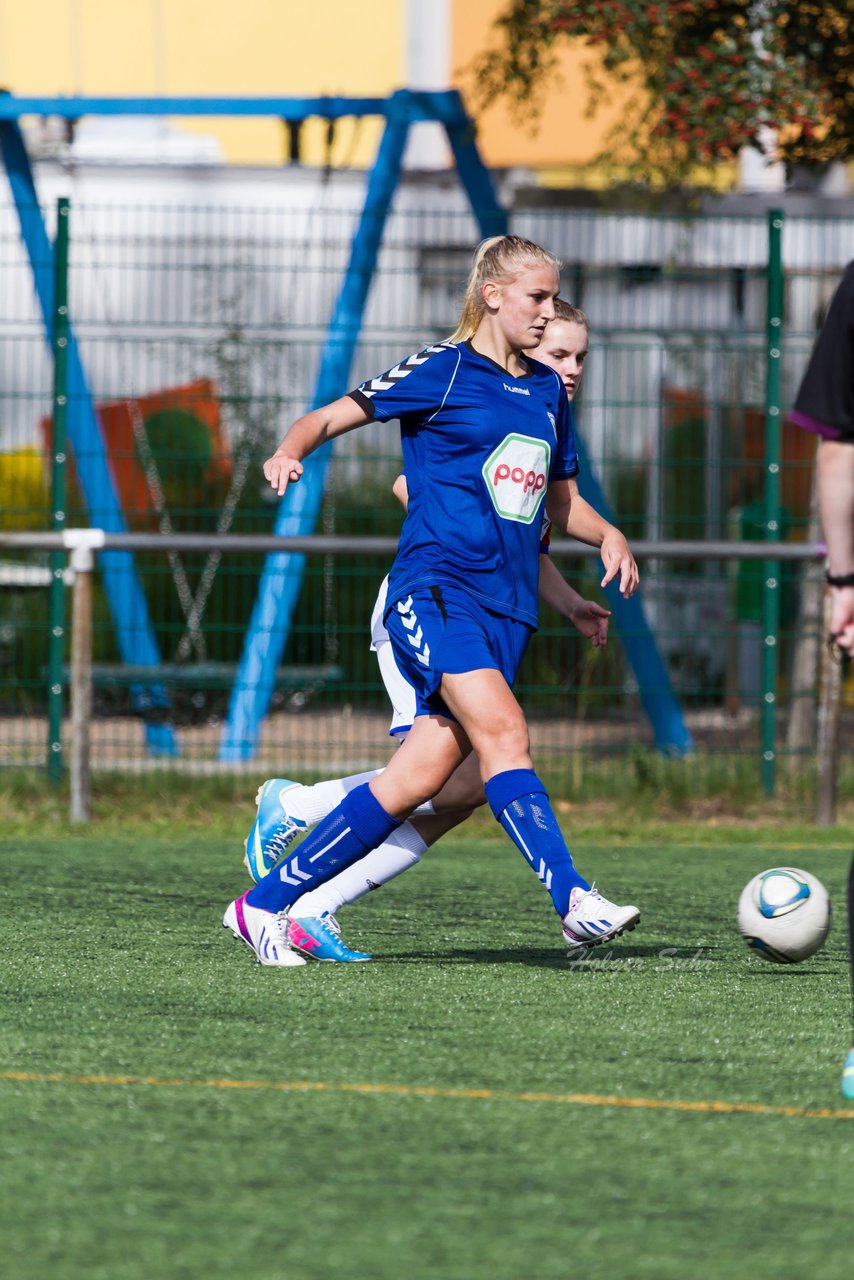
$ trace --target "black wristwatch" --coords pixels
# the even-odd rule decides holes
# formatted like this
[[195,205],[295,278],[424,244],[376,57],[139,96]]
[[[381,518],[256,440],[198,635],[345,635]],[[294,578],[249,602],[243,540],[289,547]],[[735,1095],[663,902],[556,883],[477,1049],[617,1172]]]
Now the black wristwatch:
[[825,571],[825,581],[829,586],[839,588],[850,587],[854,587],[854,572],[846,574],[838,575],[831,574],[829,571]]

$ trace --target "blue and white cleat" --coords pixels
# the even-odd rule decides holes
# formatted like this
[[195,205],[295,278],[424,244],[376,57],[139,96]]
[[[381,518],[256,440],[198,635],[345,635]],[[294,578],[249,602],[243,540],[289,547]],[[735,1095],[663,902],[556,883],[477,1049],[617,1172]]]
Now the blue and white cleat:
[[597,890],[595,884],[587,891],[575,886],[571,892],[569,909],[562,923],[563,938],[571,950],[587,949],[598,945],[635,928],[640,919],[640,910],[634,906],[620,906],[604,898]]
[[289,945],[297,951],[318,960],[338,962],[362,962],[371,960],[373,955],[349,949],[340,938],[340,927],[334,915],[324,911],[322,916],[289,917],[287,933]]
[[854,1099],[854,1047],[852,1047],[847,1056],[844,1066],[841,1083],[841,1092],[843,1097],[847,1099]]
[[286,807],[285,792],[300,785],[287,779],[275,778],[264,782],[256,795],[257,815],[244,844],[245,853],[244,862],[251,877],[257,883],[266,876],[296,837],[307,830],[307,825],[303,820],[288,812]]
[[253,951],[259,964],[264,966],[297,967],[307,964],[305,958],[290,947],[287,934],[287,919],[284,912],[277,913],[254,907],[247,903],[245,894],[228,905],[223,918],[223,926],[230,929],[235,938],[243,940]]

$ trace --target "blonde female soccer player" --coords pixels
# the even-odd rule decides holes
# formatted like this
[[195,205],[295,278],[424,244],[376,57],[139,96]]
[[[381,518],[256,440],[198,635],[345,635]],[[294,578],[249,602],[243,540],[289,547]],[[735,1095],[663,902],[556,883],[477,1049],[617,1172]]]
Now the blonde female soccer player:
[[[250,945],[263,965],[300,963],[288,940],[288,911],[298,898],[388,839],[412,811],[438,793],[473,748],[489,805],[548,891],[570,945],[584,945],[634,928],[640,916],[636,907],[619,907],[593,890],[574,865],[529,752],[527,725],[511,687],[535,623],[542,504],[556,526],[598,547],[605,567],[603,584],[616,578],[627,593],[637,584],[637,568],[623,536],[588,507],[578,512],[575,449],[566,392],[555,371],[527,357],[555,315],[559,262],[542,248],[516,236],[485,240],[475,256],[460,324],[451,340],[422,350],[339,400],[298,419],[264,469],[279,497],[302,475],[302,459],[321,444],[372,419],[399,418],[410,501],[389,583],[385,622],[398,665],[416,692],[416,717],[405,742],[382,773],[353,789],[301,844],[254,887],[229,905],[223,922]],[[262,797],[256,824],[269,829],[267,807],[280,806],[272,790]]]
[[[371,958],[367,953],[349,948],[342,939],[336,912],[415,866],[426,851],[486,800],[476,757],[471,754],[433,800],[426,803],[379,847],[298,900],[289,911],[288,934],[292,947],[316,959],[338,962],[357,962]],[[268,790],[279,800],[265,803],[266,830],[256,821],[246,843],[246,865],[255,881],[267,874],[296,837],[328,815],[354,787],[375,777],[378,770],[305,786],[286,778],[270,779],[259,789],[258,802]],[[589,345],[589,326],[584,312],[556,298],[554,315],[536,352],[536,359],[558,371],[570,403],[578,390]],[[568,584],[549,557],[548,528],[541,541],[539,594],[597,648],[606,645],[610,612],[596,602],[585,600]],[[389,733],[400,740],[411,728],[415,714],[415,691],[398,668],[384,622],[388,578],[382,584],[371,618],[371,640],[393,711]],[[393,489],[405,508],[407,500],[405,477],[399,476]],[[576,512],[584,501],[576,498]]]

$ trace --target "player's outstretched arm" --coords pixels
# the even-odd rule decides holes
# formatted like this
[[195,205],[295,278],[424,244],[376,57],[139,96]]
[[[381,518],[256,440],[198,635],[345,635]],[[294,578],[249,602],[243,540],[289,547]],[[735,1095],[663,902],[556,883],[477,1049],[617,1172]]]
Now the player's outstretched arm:
[[610,611],[594,601],[587,601],[568,583],[548,555],[541,554],[540,561],[539,594],[542,599],[570,621],[583,636],[590,640],[594,647],[605,647],[607,640]]
[[634,594],[639,584],[639,570],[625,537],[620,530],[603,518],[578,492],[577,482],[573,479],[553,481],[548,487],[547,511],[555,526],[582,542],[598,548],[606,571],[600,585],[604,587],[619,575],[619,588],[622,595],[629,597]]
[[619,587],[621,594],[628,598],[635,593],[639,585],[639,569],[625,537],[616,526],[609,525],[600,547],[600,555],[606,571],[601,583],[603,587],[619,575]]
[[351,396],[344,396],[329,404],[306,414],[293,423],[275,452],[263,465],[264,475],[279,496],[284,494],[289,483],[299,480],[303,472],[302,460],[326,442],[369,421],[369,417]]

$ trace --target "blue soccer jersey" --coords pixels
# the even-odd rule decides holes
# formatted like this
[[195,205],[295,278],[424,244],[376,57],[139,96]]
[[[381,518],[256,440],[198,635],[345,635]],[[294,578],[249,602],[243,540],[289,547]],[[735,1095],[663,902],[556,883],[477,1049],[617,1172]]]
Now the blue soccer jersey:
[[365,412],[380,422],[399,418],[408,491],[408,509],[389,583],[389,602],[401,599],[415,588],[446,584],[464,588],[496,612],[536,627],[538,608],[538,558],[542,529],[542,505],[549,482],[574,476],[578,469],[571,415],[564,388],[554,370],[528,359],[526,375],[516,378],[466,343],[444,343],[426,348],[349,393]]

